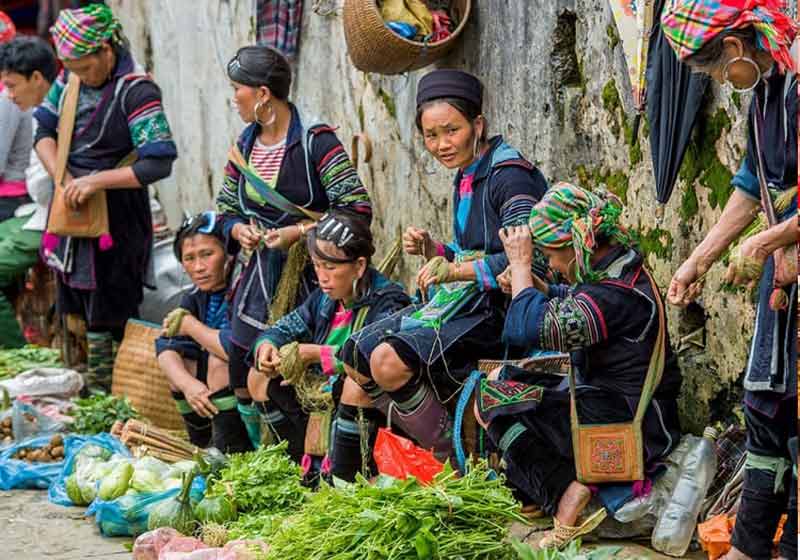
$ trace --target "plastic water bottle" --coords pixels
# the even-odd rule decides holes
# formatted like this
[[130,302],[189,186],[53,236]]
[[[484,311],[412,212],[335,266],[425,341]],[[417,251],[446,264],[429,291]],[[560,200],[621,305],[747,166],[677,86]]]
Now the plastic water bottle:
[[681,464],[681,472],[671,497],[660,517],[652,534],[652,546],[658,551],[672,556],[681,557],[686,553],[693,535],[702,503],[718,469],[714,443],[719,433],[713,428],[707,427],[698,445],[689,451]]

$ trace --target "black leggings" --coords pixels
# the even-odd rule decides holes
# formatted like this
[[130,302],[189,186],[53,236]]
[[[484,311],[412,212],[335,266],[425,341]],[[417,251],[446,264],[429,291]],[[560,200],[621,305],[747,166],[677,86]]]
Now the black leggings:
[[229,385],[232,390],[247,388],[247,379],[250,368],[246,361],[248,351],[233,343],[229,353]]

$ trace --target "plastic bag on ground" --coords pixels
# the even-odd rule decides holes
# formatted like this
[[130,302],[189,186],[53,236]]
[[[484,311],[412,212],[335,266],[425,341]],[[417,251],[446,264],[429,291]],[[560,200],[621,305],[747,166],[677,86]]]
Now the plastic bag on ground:
[[36,368],[24,372],[11,379],[0,382],[0,386],[6,389],[12,398],[20,395],[37,396],[59,396],[68,397],[77,395],[83,387],[83,377],[76,371],[64,368]]
[[[149,514],[154,506],[164,500],[173,497],[179,493],[180,489],[176,487],[163,492],[141,494],[130,490],[124,495],[114,500],[104,501],[98,498],[94,500],[87,510],[87,516],[95,516],[95,520],[103,536],[137,536],[146,532]],[[190,496],[194,502],[201,500],[205,491],[205,478],[198,475],[194,480],[191,487]]]
[[159,553],[166,544],[175,537],[181,535],[175,529],[167,527],[149,531],[137,537],[134,543],[132,552],[133,556],[133,560],[158,560]]
[[443,470],[443,464],[437,461],[431,452],[416,446],[412,441],[396,435],[386,428],[380,428],[377,437],[374,449],[374,458],[380,473],[402,480],[412,476],[422,483],[428,484],[432,482],[434,477]]
[[184,536],[179,534],[167,543],[161,550],[159,554],[158,560],[184,560],[190,557],[192,552],[199,551],[204,551],[212,548],[206,545],[201,540],[191,537]]
[[228,543],[222,548],[202,548],[189,552],[182,552],[167,550],[162,551],[161,555],[158,560],[255,560],[262,557],[269,549],[267,544],[262,541],[254,540],[248,541],[232,541]]
[[[44,447],[50,442],[51,436],[41,436],[17,442],[10,446],[0,451],[0,490],[25,489],[48,489],[52,482],[57,479],[64,465],[64,461],[48,463],[32,463],[12,458],[18,450],[31,448],[36,449]],[[73,440],[82,436],[64,436],[64,442],[65,448]]]
[[25,402],[20,399],[15,399],[11,412],[14,440],[19,441],[38,436],[52,435],[64,430],[64,424],[41,412],[39,408],[33,404]]
[[66,490],[66,479],[75,471],[77,459],[81,456],[86,457],[93,456],[104,456],[102,460],[106,460],[113,454],[130,458],[130,452],[120,440],[107,433],[102,433],[92,436],[70,436],[65,439],[65,459],[58,475],[49,486],[48,491],[49,501],[55,504],[66,506],[71,506],[75,505],[68,496]]

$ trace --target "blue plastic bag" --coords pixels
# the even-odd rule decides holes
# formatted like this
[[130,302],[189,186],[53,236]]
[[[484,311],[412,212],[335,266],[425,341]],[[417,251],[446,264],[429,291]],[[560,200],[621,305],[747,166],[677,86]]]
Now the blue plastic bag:
[[[13,454],[22,449],[32,448],[36,449],[44,447],[50,442],[51,436],[40,436],[21,441],[3,449],[0,453],[0,490],[23,489],[47,489],[53,481],[57,478],[63,467],[64,461],[49,463],[31,463],[13,458]],[[65,447],[74,438],[79,436],[65,436],[64,441]]]
[[[142,494],[130,493],[111,501],[104,501],[98,498],[89,506],[86,515],[95,515],[95,520],[102,534],[109,537],[116,536],[137,536],[147,531],[147,525],[150,512],[156,504],[173,497],[180,492],[180,488],[175,488],[159,493],[146,493]],[[205,477],[198,476],[193,481],[190,492],[190,496],[193,502],[201,501],[205,492]]]
[[117,438],[107,433],[102,433],[92,436],[74,436],[65,441],[65,458],[61,470],[56,478],[50,485],[48,491],[49,501],[55,504],[66,506],[74,505],[67,495],[65,485],[66,478],[71,475],[74,470],[75,463],[78,453],[87,445],[92,444],[108,450],[112,453],[129,457],[131,454],[127,447]]

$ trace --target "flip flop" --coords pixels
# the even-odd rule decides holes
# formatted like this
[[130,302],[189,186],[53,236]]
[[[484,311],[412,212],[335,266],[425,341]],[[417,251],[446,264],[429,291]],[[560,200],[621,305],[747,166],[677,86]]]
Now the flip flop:
[[539,541],[538,545],[540,549],[554,548],[561,549],[572,541],[579,537],[590,533],[600,525],[607,516],[606,508],[601,508],[585,519],[581,525],[576,527],[561,524],[557,518],[553,516],[554,529],[549,532]]

